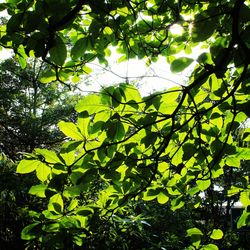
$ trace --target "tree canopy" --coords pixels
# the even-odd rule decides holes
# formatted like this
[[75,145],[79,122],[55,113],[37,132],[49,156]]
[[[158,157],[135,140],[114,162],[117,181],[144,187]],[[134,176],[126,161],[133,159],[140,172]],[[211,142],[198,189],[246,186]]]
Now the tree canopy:
[[[187,84],[158,92],[143,98],[133,84],[123,83],[103,89],[98,93],[87,95],[75,106],[78,116],[76,123],[61,121],[58,125],[60,129],[69,139],[58,150],[36,149],[22,160],[17,167],[17,173],[24,174],[35,172],[40,183],[31,187],[29,193],[47,200],[46,207],[41,211],[32,212],[34,222],[23,229],[22,238],[26,240],[37,239],[44,244],[55,242],[54,247],[64,248],[70,247],[72,243],[82,245],[87,237],[96,231],[95,222],[111,219],[115,216],[125,215],[129,203],[141,200],[145,202],[155,200],[161,204],[168,204],[173,211],[183,208],[199,209],[209,205],[211,227],[205,229],[194,224],[187,230],[187,235],[191,239],[189,249],[217,249],[224,235],[223,228],[218,222],[215,188],[221,187],[226,200],[236,196],[245,208],[237,224],[238,228],[249,225],[249,171],[244,171],[240,177],[228,182],[226,177],[241,169],[241,163],[250,160],[250,149],[241,147],[236,139],[242,123],[248,118],[250,75],[249,67],[250,41],[250,2],[246,0],[196,1],[191,0],[169,1],[160,0],[106,1],[69,0],[51,1],[8,0],[0,5],[2,10],[6,9],[11,16],[6,25],[1,27],[1,35],[0,44],[4,47],[13,48],[21,66],[25,69],[27,57],[38,57],[48,65],[47,69],[40,77],[40,81],[45,83],[57,81],[67,84],[76,81],[79,75],[89,73],[90,69],[87,63],[96,59],[101,63],[107,64],[106,58],[111,54],[110,46],[114,46],[121,55],[119,61],[128,60],[132,58],[147,59],[147,64],[156,61],[159,56],[164,56],[171,66],[171,70],[176,73],[181,72],[194,61],[191,54],[199,44],[208,51],[201,54]],[[244,129],[240,140],[249,141],[249,129]],[[178,34],[170,31],[173,25],[179,25],[183,30]],[[187,56],[177,56],[183,50]],[[208,195],[205,203],[202,194]]]
[[0,93],[0,103],[1,107],[0,112],[0,140],[1,142],[0,147],[2,152],[6,154],[9,158],[14,159],[20,158],[20,152],[32,152],[37,147],[43,147],[50,148],[63,141],[64,136],[55,126],[59,120],[73,120],[74,116],[74,105],[77,101],[77,96],[66,92],[67,86],[60,87],[55,84],[47,85],[43,84],[38,80],[40,73],[44,71],[44,67],[37,59],[30,62],[24,71],[13,58],[0,63],[0,76],[1,80]]

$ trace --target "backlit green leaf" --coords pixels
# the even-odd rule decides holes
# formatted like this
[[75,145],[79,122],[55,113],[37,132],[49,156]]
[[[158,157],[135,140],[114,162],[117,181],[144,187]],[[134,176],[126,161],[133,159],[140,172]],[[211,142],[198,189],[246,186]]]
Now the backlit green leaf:
[[37,148],[36,150],[35,148],[35,152],[38,154],[42,155],[45,159],[46,163],[52,163],[50,164],[57,163],[62,163],[58,156],[57,155],[54,151],[49,151],[51,150]]
[[237,222],[237,227],[238,229],[244,226],[249,226],[250,222],[249,224],[250,216],[250,212],[248,212],[245,210],[244,210]]
[[198,187],[201,191],[205,191],[211,184],[211,180],[197,180],[196,182]]
[[205,250],[219,250],[219,249],[216,245],[212,244],[209,244],[204,246],[200,249]]
[[98,95],[92,94],[94,95],[88,95],[84,97],[84,98],[79,101],[75,107],[76,111],[80,113],[80,112],[87,111],[89,115],[91,115],[98,112],[103,111],[109,108],[109,107],[102,103],[101,97]]
[[62,132],[67,136],[75,140],[80,140],[78,141],[84,140],[84,138],[82,134],[80,132],[78,128],[74,123],[70,122],[68,122],[60,121],[58,124],[59,127]]
[[50,198],[48,206],[48,210],[52,212],[59,213],[59,214],[63,212],[64,204],[61,194],[56,194],[54,195]]
[[29,191],[29,194],[35,195],[39,197],[44,198],[46,197],[45,192],[45,191],[47,188],[48,187],[44,184],[40,184],[38,185],[32,186]]
[[36,169],[36,175],[39,180],[43,182],[46,181],[51,173],[51,168],[46,165],[47,164],[41,163],[40,163],[38,167]]
[[213,229],[212,234],[211,233],[210,238],[215,239],[213,240],[217,240],[222,239],[223,235],[223,232],[219,229]]
[[24,174],[32,172],[41,164],[41,162],[37,160],[23,160],[18,164],[17,169],[17,173]]
[[169,199],[169,198],[164,192],[160,192],[157,196],[157,201],[161,204],[165,204]]
[[56,73],[54,71],[50,70],[46,70],[44,71],[39,75],[39,79],[41,83],[49,83],[56,80]]
[[196,228],[191,228],[187,230],[187,236],[198,235],[203,235],[202,231],[200,229]]
[[195,18],[195,22],[193,27],[191,35],[192,35],[192,40],[195,42],[200,42],[205,40],[212,36],[213,32],[214,33],[216,26],[216,18],[209,18],[206,14],[202,13],[198,13]]

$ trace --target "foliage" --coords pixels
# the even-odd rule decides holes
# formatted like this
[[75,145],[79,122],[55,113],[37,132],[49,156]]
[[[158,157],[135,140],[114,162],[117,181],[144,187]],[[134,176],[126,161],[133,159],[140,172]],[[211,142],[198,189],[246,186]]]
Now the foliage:
[[[237,130],[249,115],[249,23],[249,0],[197,1],[165,1],[161,0],[103,1],[64,0],[60,1],[18,1],[8,0],[0,6],[11,15],[0,41],[3,46],[13,48],[22,67],[26,66],[26,58],[33,55],[40,57],[49,65],[46,71],[40,76],[40,81],[47,82],[54,80],[69,82],[79,74],[89,73],[91,69],[85,64],[97,58],[102,63],[107,63],[105,57],[110,54],[109,45],[115,46],[121,55],[120,61],[136,57],[140,59],[147,58],[149,64],[160,55],[165,56],[173,72],[181,72],[194,61],[190,57],[178,57],[178,52],[184,51],[188,54],[199,44],[208,50],[197,58],[197,63],[186,86],[180,86],[143,98],[133,85],[123,83],[104,89],[99,93],[84,97],[75,107],[78,117],[76,122],[59,122],[58,127],[71,140],[63,144],[59,150],[36,149],[33,153],[27,154],[17,167],[17,172],[23,174],[34,172],[40,182],[31,188],[29,192],[47,201],[47,207],[34,214],[33,223],[25,227],[22,232],[22,238],[28,240],[38,240],[43,245],[49,246],[53,243],[54,248],[70,248],[74,245],[83,245],[86,239],[97,230],[95,220],[105,221],[117,215],[125,215],[128,204],[132,201],[147,201],[156,200],[161,204],[168,204],[174,212],[187,206],[193,211],[206,207],[208,201],[210,215],[216,211],[215,188],[219,185],[229,197],[234,195],[238,196],[245,209],[238,222],[238,228],[249,224],[249,175],[245,172],[240,179],[231,180],[225,186],[221,180],[227,173],[241,168],[241,162],[250,160],[250,149],[240,147],[234,137]],[[187,230],[187,236],[190,240],[189,249],[218,249],[225,235],[215,216],[208,219],[209,223],[205,228],[198,223]],[[177,24],[183,28],[181,34],[171,33],[171,27]],[[249,141],[248,130],[242,140]],[[204,203],[201,197],[203,193],[206,197]]]
[[15,173],[17,164],[13,161],[21,158],[20,152],[31,152],[36,147],[40,147],[53,148],[66,138],[63,135],[55,126],[59,119],[70,120],[74,120],[74,112],[73,107],[77,97],[65,92],[66,87],[60,87],[54,84],[48,85],[41,84],[37,79],[44,67],[36,60],[31,60],[27,67],[24,71],[13,58],[0,63],[0,75],[1,79],[0,94],[0,176],[0,222],[0,243],[1,249],[24,249],[24,243],[20,237],[21,231],[30,221],[28,213],[28,209],[37,208],[43,205],[37,199],[27,193],[31,186],[36,184],[34,175],[22,177]]
[[[177,88],[171,89],[160,95],[155,95],[142,99],[136,88],[127,84],[122,84],[104,90],[99,94],[86,96],[76,105],[76,109],[79,113],[77,123],[65,122],[58,123],[60,128],[73,141],[64,143],[59,152],[38,149],[32,154],[27,155],[25,160],[21,161],[17,168],[17,173],[27,173],[35,171],[38,179],[43,183],[33,187],[30,191],[33,194],[48,199],[48,207],[40,214],[33,224],[24,230],[23,238],[30,239],[41,236],[45,233],[58,236],[55,232],[67,229],[72,229],[70,233],[75,244],[82,244],[82,239],[93,230],[91,220],[96,217],[104,219],[124,211],[128,201],[139,198],[148,201],[155,199],[162,205],[169,201],[173,211],[181,208],[185,205],[194,209],[198,207],[201,202],[200,193],[213,188],[216,181],[229,167],[240,167],[235,165],[231,166],[230,159],[249,160],[249,148],[240,149],[233,141],[231,133],[226,136],[220,132],[224,126],[229,127],[236,123],[240,124],[246,117],[242,112],[234,116],[229,112],[225,112],[223,106],[215,104],[215,112],[209,112],[204,108],[205,104],[210,104],[210,100],[197,106],[197,112],[202,112],[204,121],[196,120],[197,113],[193,112],[194,106],[193,100],[189,102],[189,95],[185,96],[182,107],[179,111],[181,90]],[[244,205],[248,205],[247,194],[248,190],[247,175],[245,185],[241,188],[234,191],[241,192],[240,200]],[[201,241],[195,237],[193,245],[198,247]],[[216,116],[224,112],[224,119]],[[194,231],[189,231],[188,235],[192,237]],[[247,223],[246,218],[242,223]],[[220,154],[223,148],[224,154]],[[50,227],[56,228],[51,231]],[[49,223],[48,227],[43,225]]]
[[76,103],[77,96],[73,97],[71,93],[66,94],[66,87],[60,88],[55,84],[45,85],[38,81],[39,74],[44,71],[44,66],[36,60],[31,61],[26,69],[22,70],[18,63],[12,59],[8,59],[0,64],[0,75],[1,79],[0,94],[0,131],[1,151],[13,159],[18,158],[18,153],[23,152],[30,152],[36,147],[45,147],[50,148],[61,142],[64,138],[62,134],[54,127],[60,119],[71,120],[74,118],[74,103]]
[[22,230],[27,224],[31,222],[28,215],[28,211],[27,207],[31,208],[35,206],[39,208],[39,201],[34,197],[30,197],[28,194],[29,187],[35,184],[35,178],[30,176],[25,176],[22,178],[15,173],[16,169],[16,164],[5,156],[6,155],[2,154],[0,156],[0,223],[0,241],[1,249],[25,249],[24,242],[20,239],[20,234]]

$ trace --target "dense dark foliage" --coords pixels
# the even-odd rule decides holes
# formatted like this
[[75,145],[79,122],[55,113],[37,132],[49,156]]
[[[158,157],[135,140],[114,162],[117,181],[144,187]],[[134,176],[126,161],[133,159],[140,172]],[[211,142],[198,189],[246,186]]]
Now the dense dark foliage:
[[67,89],[65,87],[61,88],[54,84],[48,85],[43,84],[38,80],[39,76],[43,70],[43,66],[36,60],[30,63],[26,69],[22,70],[20,66],[13,59],[9,59],[0,64],[0,77],[1,81],[0,92],[0,150],[12,159],[20,158],[20,153],[31,152],[37,147],[43,147],[50,148],[63,141],[64,136],[55,126],[59,120],[74,120],[74,102],[76,104],[77,96],[73,97],[72,94],[66,94]]

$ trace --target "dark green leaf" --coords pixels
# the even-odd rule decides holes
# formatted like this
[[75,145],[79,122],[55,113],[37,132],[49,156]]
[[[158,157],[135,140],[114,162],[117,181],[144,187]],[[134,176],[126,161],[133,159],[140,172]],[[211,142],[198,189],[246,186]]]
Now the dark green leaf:
[[171,67],[170,68],[173,73],[177,73],[181,72],[191,64],[194,60],[190,58],[185,57],[181,57],[175,60],[171,63]]
[[50,55],[50,59],[55,63],[60,66],[62,66],[64,63],[67,57],[67,50],[66,46],[64,42],[60,36],[57,36],[55,40],[55,44],[49,51]]
[[77,41],[71,51],[71,57],[73,60],[77,60],[78,58],[83,56],[88,47],[88,39],[87,37],[83,37],[78,40]]
[[22,230],[21,234],[21,238],[24,240],[31,240],[39,237],[41,232],[41,226],[40,222],[37,222],[33,223],[27,226]]

